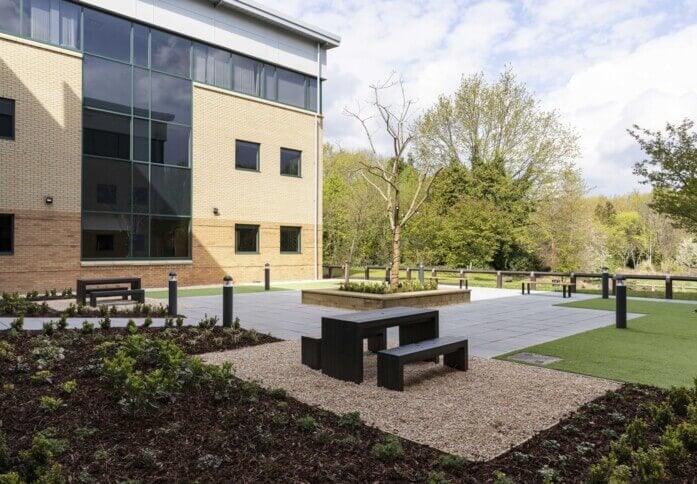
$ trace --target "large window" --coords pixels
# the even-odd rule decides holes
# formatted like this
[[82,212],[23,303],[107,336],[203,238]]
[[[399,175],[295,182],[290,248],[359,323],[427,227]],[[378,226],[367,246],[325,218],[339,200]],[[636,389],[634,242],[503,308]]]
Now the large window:
[[0,139],[14,139],[15,135],[15,101],[10,99],[0,98]]
[[131,55],[131,23],[123,19],[108,14],[85,8],[84,11],[84,50],[86,52],[130,63]]
[[0,31],[15,35],[20,35],[20,0],[0,0]]
[[301,151],[285,148],[281,148],[280,171],[281,175],[300,177],[301,175],[301,159],[302,155]]
[[11,255],[14,251],[14,215],[10,214],[0,214],[0,255]]
[[278,101],[287,104],[298,106],[305,106],[306,89],[305,88],[305,76],[282,68],[277,68],[278,84]]
[[232,55],[233,79],[233,89],[236,91],[256,96],[260,95],[261,76],[262,64],[249,58],[237,55]]
[[[110,111],[130,114],[132,99],[132,69],[130,65],[85,54],[83,61],[83,102],[85,106],[93,107]],[[105,82],[106,78],[110,82]]]
[[259,226],[255,225],[235,225],[235,250],[239,253],[259,253]]
[[283,253],[301,253],[301,228],[297,227],[280,227],[280,251]]
[[50,43],[76,49],[80,48],[79,38],[80,6],[61,0],[23,0],[23,35],[38,41]]
[[259,144],[240,140],[236,140],[235,165],[236,169],[259,171],[259,164],[260,146]]

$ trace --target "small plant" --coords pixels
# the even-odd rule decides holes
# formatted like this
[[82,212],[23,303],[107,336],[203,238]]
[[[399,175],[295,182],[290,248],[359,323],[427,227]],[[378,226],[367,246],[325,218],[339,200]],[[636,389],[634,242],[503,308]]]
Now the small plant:
[[204,318],[199,321],[198,326],[201,329],[210,329],[214,328],[217,324],[219,320],[220,319],[216,316],[208,317],[207,314],[204,314]]
[[72,317],[76,315],[77,313],[77,306],[73,303],[69,303],[69,304],[65,312],[68,316]]
[[164,320],[164,328],[170,329],[168,328],[174,328],[174,319],[170,317],[165,317]]
[[404,458],[404,450],[402,446],[401,441],[396,435],[389,434],[385,438],[384,443],[375,443],[371,449],[371,455],[376,458],[383,460],[394,460]]
[[41,370],[34,373],[31,377],[31,381],[36,384],[53,384],[53,373],[48,370]]
[[112,305],[109,310],[109,316],[114,317],[116,317],[118,314],[118,310],[116,306],[114,305]]
[[61,314],[57,323],[56,324],[57,329],[59,330],[63,330],[67,329],[68,325],[67,314],[63,313],[64,314]]
[[24,324],[24,316],[19,316],[10,322],[10,328],[15,330],[19,332],[23,330]]
[[618,435],[617,436],[617,432],[614,429],[606,428],[601,431],[601,435],[609,439],[616,439]]
[[556,469],[552,468],[545,464],[541,469],[538,470],[538,474],[542,477],[543,484],[548,484],[558,482],[560,481],[560,477],[559,473]]
[[577,453],[583,456],[587,456],[593,454],[595,450],[595,444],[594,444],[590,442],[582,442],[576,446],[576,449]]
[[131,319],[129,319],[126,326],[127,332],[131,335],[135,335],[138,331],[138,329],[136,323]]
[[85,335],[90,335],[94,333],[95,328],[94,324],[86,320],[82,322],[81,333]]
[[147,316],[144,320],[142,325],[144,329],[145,328],[148,328],[152,326],[153,322],[152,318],[149,316]]
[[509,477],[502,471],[496,469],[493,473],[494,483],[497,484],[514,484],[514,481]]
[[76,440],[83,440],[86,438],[96,434],[98,431],[98,429],[93,427],[78,427],[72,432]]
[[579,428],[572,424],[566,424],[561,427],[561,430],[566,434],[571,435],[575,435],[579,433]]
[[685,387],[672,387],[667,393],[666,401],[676,415],[681,416],[686,416],[688,407],[692,402],[692,392]]
[[351,412],[341,415],[338,422],[339,426],[351,428],[359,428],[363,423],[360,417],[360,413],[356,411],[355,412]]
[[55,330],[55,325],[54,321],[48,321],[43,323],[42,330],[43,330],[43,334],[47,336],[51,336],[54,334]]
[[683,422],[676,427],[675,430],[679,439],[682,441],[686,449],[691,452],[697,451],[697,424],[687,422]]
[[5,395],[9,395],[13,394],[15,389],[15,385],[11,383],[4,383],[2,387],[2,393]]
[[675,416],[673,412],[672,407],[668,403],[664,402],[659,405],[651,404],[648,406],[648,410],[651,416],[653,421],[662,429],[673,423]]
[[223,458],[219,456],[211,454],[205,454],[198,459],[198,469],[217,469],[223,462]]
[[9,448],[7,444],[6,434],[0,428],[0,471],[3,471],[9,468],[10,462],[10,457]]
[[74,380],[69,380],[65,382],[61,385],[61,391],[67,395],[70,395],[74,393],[77,389],[77,381],[73,379]]
[[55,438],[51,432],[42,432],[33,437],[31,449],[20,451],[18,455],[26,471],[28,481],[31,482],[35,481],[49,483],[60,482],[64,482],[61,472],[61,468],[59,464],[54,464],[54,458],[64,452],[67,447],[67,441]]
[[53,413],[57,411],[63,404],[63,400],[58,397],[46,396],[42,396],[39,400],[39,408],[47,413]]
[[295,424],[298,429],[304,432],[312,432],[317,429],[317,424],[315,420],[312,416],[307,416],[296,419]]
[[693,424],[697,424],[697,394],[695,398],[695,403],[689,405],[687,411],[687,420]]
[[630,464],[632,456],[632,448],[625,434],[620,439],[610,444],[610,456],[616,460],[618,464]]
[[235,330],[239,330],[241,329],[241,325],[240,318],[235,316],[232,327]]
[[178,328],[182,328],[184,325],[184,319],[182,316],[178,316],[176,319],[176,327]]
[[530,455],[526,453],[523,453],[518,451],[514,451],[512,455],[514,459],[520,463],[526,463],[530,461]]
[[632,453],[633,468],[635,469],[639,482],[647,484],[658,484],[663,482],[665,478],[665,470],[661,458],[661,452],[657,449],[651,449],[647,451],[641,450]]
[[282,388],[274,388],[269,390],[269,395],[273,398],[278,399],[282,399],[286,398],[287,394],[285,390]]
[[144,468],[152,468],[156,466],[157,460],[157,451],[149,447],[145,447],[140,449],[139,456],[139,464]]
[[609,417],[612,423],[619,424],[625,423],[626,419],[625,415],[616,411],[609,414]]
[[109,309],[107,305],[100,305],[98,309],[99,315],[102,318],[108,317]]
[[427,484],[445,484],[450,483],[445,473],[437,471],[430,472],[427,480]]
[[107,330],[111,328],[111,320],[109,316],[104,316],[103,318],[99,320],[99,325],[102,330]]
[[13,346],[9,343],[5,341],[0,341],[0,361],[14,361],[16,357],[13,350]]
[[558,441],[553,439],[551,439],[543,441],[542,445],[546,448],[552,450],[558,450],[561,446]]
[[437,461],[437,465],[442,468],[448,470],[454,470],[461,469],[465,464],[465,459],[459,455],[451,454],[443,454],[438,457]]
[[646,445],[646,439],[647,423],[642,419],[636,418],[626,426],[625,433],[628,443],[633,450],[643,449]]
[[682,464],[689,458],[689,454],[686,449],[676,430],[670,427],[661,437],[661,450],[664,461],[669,468],[674,471],[677,471]]

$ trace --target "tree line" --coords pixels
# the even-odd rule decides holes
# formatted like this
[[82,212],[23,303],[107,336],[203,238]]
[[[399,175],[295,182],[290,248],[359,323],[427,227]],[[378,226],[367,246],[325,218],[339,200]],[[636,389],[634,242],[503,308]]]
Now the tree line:
[[[693,238],[697,217],[685,207],[696,185],[679,186],[697,166],[694,148],[697,144],[688,121],[679,126],[668,125],[666,134],[634,128],[631,132],[649,158],[636,164],[634,172],[653,188],[652,193],[634,193],[616,197],[590,196],[575,162],[579,154],[578,139],[573,129],[565,125],[555,111],[546,110],[509,69],[489,83],[480,74],[463,78],[455,94],[440,97],[434,105],[412,120],[407,116],[412,106],[400,81],[374,85],[367,110],[346,111],[363,126],[367,141],[365,150],[348,150],[329,144],[324,148],[324,263],[381,264],[409,264],[517,270],[594,271],[606,266],[614,270],[629,268],[642,271],[687,272],[697,267],[697,246]],[[385,134],[391,151],[383,156],[378,148],[380,134]],[[399,93],[395,98],[387,95],[392,87]],[[393,270],[393,284],[399,273]]]

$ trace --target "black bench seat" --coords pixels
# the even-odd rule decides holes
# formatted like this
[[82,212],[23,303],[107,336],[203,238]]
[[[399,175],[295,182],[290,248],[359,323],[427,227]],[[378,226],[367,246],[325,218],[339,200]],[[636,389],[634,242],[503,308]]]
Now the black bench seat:
[[97,297],[115,297],[119,296],[125,299],[130,295],[132,300],[141,303],[145,303],[145,293],[144,289],[115,289],[111,290],[104,289],[106,290],[91,291],[89,295],[90,303],[91,307],[97,307]]
[[426,360],[444,355],[444,365],[463,371],[468,370],[468,340],[458,337],[439,337],[377,352],[378,385],[392,390],[403,391],[403,366],[407,363]]

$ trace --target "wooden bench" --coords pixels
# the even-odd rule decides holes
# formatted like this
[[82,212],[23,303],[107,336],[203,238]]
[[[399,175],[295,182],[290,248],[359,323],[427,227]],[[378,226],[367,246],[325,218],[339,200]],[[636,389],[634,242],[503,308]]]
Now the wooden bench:
[[386,350],[379,351],[377,355],[378,378],[377,384],[390,390],[403,391],[403,370],[404,364],[438,357],[444,354],[444,365],[463,371],[468,370],[468,340],[457,337],[441,337],[422,341]]
[[90,303],[91,307],[97,307],[97,297],[113,297],[120,296],[126,299],[130,296],[132,300],[141,303],[145,303],[145,291],[142,289],[125,289],[127,290],[119,289],[110,290],[104,289],[106,290],[95,291],[91,291],[89,295]]
[[[99,286],[119,284],[128,284],[131,290],[142,289],[141,278],[137,277],[125,277],[123,278],[110,278],[88,279],[78,279],[76,282],[76,300],[78,304],[85,305],[87,300],[88,292],[90,290],[90,286]],[[115,290],[119,288],[110,287],[112,288],[103,288],[106,289],[111,289]]]
[[[85,293],[87,297],[90,297],[92,293],[98,293],[108,291],[112,291],[116,290],[121,291],[127,291],[131,288],[124,286],[122,287],[117,287],[95,288],[87,289],[86,288]],[[129,295],[125,295],[121,297],[123,300],[127,300]]]
[[527,294],[529,295],[531,290],[531,286],[539,284],[543,285],[562,286],[562,294],[563,298],[571,297],[572,288],[575,288],[576,284],[571,282],[567,282],[559,280],[545,281],[547,280],[523,280],[521,286],[521,292],[524,296],[526,293],[526,285],[527,287]]
[[[455,278],[459,281],[459,288],[462,289],[464,285],[464,289],[468,289],[468,281],[467,277],[457,277],[459,278]],[[435,281],[435,282],[438,287],[439,282],[439,278],[437,277],[428,277],[430,278],[426,278],[431,281]]]

